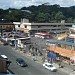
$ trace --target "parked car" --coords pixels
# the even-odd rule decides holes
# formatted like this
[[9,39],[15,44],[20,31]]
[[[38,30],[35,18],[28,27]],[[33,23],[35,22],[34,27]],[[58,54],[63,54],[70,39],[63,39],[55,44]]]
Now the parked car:
[[5,55],[1,55],[1,57],[7,60],[8,60],[8,57]]
[[23,48],[23,44],[18,44],[16,45],[20,48]]
[[27,65],[25,61],[21,58],[17,58],[16,61],[16,63],[22,67],[26,67]]
[[53,71],[51,72],[56,72],[57,71],[56,67],[55,67],[50,63],[47,62],[42,65],[47,69]]
[[16,45],[10,42],[9,44],[10,46],[14,46]]

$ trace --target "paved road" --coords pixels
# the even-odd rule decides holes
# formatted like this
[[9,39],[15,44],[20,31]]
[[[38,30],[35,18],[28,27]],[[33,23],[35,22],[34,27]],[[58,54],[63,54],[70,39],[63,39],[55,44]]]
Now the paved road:
[[36,46],[39,50],[45,48],[46,48],[46,43],[45,39],[32,37],[31,40],[31,41],[35,47]]
[[[35,62],[34,61],[27,58],[23,55],[19,53],[18,54],[16,50],[15,52],[10,46],[4,46],[0,45],[0,55],[3,54],[5,54],[12,62],[9,68],[14,74],[21,75],[67,75],[63,73],[58,71],[56,72],[50,72],[50,71],[45,69],[45,68],[42,67],[42,65]],[[24,67],[21,67],[15,63],[17,62],[15,61],[17,57],[21,57],[27,62],[28,66],[29,67],[22,68]]]
[[41,51],[44,56],[46,55],[46,51],[42,49],[46,49],[47,48],[46,43],[46,39],[39,38],[33,37],[31,38],[32,46],[33,44],[34,48],[36,48],[40,51]]

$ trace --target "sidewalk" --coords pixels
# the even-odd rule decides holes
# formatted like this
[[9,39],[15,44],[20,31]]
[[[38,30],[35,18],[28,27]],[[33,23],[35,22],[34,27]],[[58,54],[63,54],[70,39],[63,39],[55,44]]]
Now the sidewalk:
[[[59,67],[58,63],[53,63],[53,64],[58,70],[63,72],[67,74],[68,75],[75,75],[75,72],[73,70],[74,67],[72,65],[68,65],[68,64],[62,62],[63,65],[64,63],[63,67],[64,66],[63,68],[59,68]],[[31,54],[27,52],[25,53],[22,52],[24,51],[15,50],[19,53],[22,53],[22,55],[32,60],[32,58]],[[34,62],[36,62],[42,65],[43,64],[42,57],[43,56],[36,56],[37,60]]]

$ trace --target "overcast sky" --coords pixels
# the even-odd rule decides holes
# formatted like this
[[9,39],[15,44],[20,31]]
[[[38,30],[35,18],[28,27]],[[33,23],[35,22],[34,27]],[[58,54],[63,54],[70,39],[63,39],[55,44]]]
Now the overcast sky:
[[16,8],[27,7],[33,5],[40,5],[44,3],[49,2],[51,4],[49,5],[58,4],[63,7],[67,7],[75,5],[75,0],[0,0],[0,8],[5,9],[12,8]]

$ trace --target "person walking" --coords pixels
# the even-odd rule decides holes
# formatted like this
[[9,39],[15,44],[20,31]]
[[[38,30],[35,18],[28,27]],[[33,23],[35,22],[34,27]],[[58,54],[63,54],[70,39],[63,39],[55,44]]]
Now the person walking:
[[45,61],[45,57],[43,57],[42,60],[43,64]]
[[61,68],[61,61],[59,64],[59,68]]

